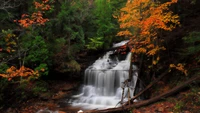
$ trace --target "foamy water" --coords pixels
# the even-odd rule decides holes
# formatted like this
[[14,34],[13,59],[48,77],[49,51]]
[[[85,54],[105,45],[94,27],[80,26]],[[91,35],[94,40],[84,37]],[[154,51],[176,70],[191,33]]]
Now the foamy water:
[[[120,102],[122,97],[122,92],[123,82],[129,78],[130,59],[131,55],[130,52],[127,56],[125,60],[119,61],[117,57],[111,59],[110,56],[114,52],[110,51],[109,51],[102,57],[98,59],[90,66],[85,70],[84,83],[84,85],[80,94],[74,95],[70,101],[69,102],[72,106],[81,107],[85,109],[103,109],[116,107],[120,106]],[[133,97],[138,75],[137,71],[133,71],[133,78],[131,82],[129,82],[129,94],[128,93],[128,89],[126,86],[125,90],[124,97],[124,102],[128,100],[127,96],[129,95],[132,97]],[[115,47],[120,46],[127,43],[129,41],[125,41],[112,46]],[[137,67],[133,65],[133,70],[137,70]]]

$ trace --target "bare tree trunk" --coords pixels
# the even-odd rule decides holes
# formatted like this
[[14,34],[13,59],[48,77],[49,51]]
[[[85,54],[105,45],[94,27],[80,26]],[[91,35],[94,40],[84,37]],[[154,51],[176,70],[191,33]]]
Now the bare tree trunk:
[[117,112],[126,110],[130,110],[132,108],[138,108],[143,106],[148,105],[152,103],[156,102],[173,94],[188,86],[190,84],[194,82],[194,81],[198,81],[199,83],[200,79],[200,75],[197,75],[184,82],[180,85],[175,87],[172,89],[164,93],[150,99],[134,103],[134,104],[121,107],[108,109],[104,110],[92,111],[92,113],[104,113],[113,112]]
[[128,81],[131,81],[132,79],[133,74],[132,65],[132,58],[133,54],[132,56],[133,53],[131,52],[130,62],[129,73],[129,77]]
[[144,89],[136,95],[131,99],[132,101],[139,97],[141,95],[150,88],[156,83],[160,80],[166,75],[168,74],[168,70],[166,71],[162,74],[154,81],[150,83],[147,87],[144,88],[146,89]]

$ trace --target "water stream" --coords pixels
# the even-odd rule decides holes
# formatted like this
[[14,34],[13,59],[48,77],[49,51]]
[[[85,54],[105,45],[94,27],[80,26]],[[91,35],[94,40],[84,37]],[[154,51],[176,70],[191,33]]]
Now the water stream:
[[[110,56],[114,53],[113,51],[109,51],[102,57],[98,59],[90,66],[85,70],[84,82],[84,86],[83,86],[81,91],[79,95],[74,95],[70,101],[69,102],[72,106],[84,108],[82,109],[103,109],[120,106],[119,102],[120,102],[122,97],[122,93],[123,82],[128,79],[129,75],[130,61],[131,54],[129,52],[124,60],[119,60],[117,56],[113,57]],[[129,93],[128,95],[128,88],[126,87],[125,86],[124,94],[124,98],[123,100],[124,102],[128,100],[127,96],[130,94],[131,97],[133,97],[134,92],[138,76],[137,71],[133,71],[133,77],[132,81],[128,83],[129,85]],[[121,46],[122,45],[126,43],[127,43],[127,41],[123,41],[123,42],[113,45],[113,47]],[[133,65],[133,70],[137,70],[137,67]]]

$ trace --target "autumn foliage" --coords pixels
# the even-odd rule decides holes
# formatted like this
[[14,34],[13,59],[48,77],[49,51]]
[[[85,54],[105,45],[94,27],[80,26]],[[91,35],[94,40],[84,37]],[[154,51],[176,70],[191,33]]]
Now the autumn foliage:
[[16,41],[17,39],[16,35],[12,33],[7,33],[4,38],[4,40],[6,44],[6,48],[5,49],[8,53],[15,52]]
[[182,72],[186,75],[187,75],[187,71],[184,66],[183,64],[179,63],[177,65],[173,64],[170,64],[170,68],[174,68]]
[[[18,24],[24,28],[27,28],[34,25],[41,26],[39,25],[44,25],[50,19],[44,17],[45,12],[51,9],[51,6],[48,4],[52,3],[48,0],[42,0],[41,3],[36,1],[33,3],[34,5],[35,10],[34,11],[31,15],[26,14],[22,14],[20,20],[14,20],[14,22],[20,23]],[[7,69],[5,73],[0,74],[0,76],[8,79],[9,81],[13,79],[13,78],[17,78],[21,77],[22,78],[35,77],[37,78],[39,75],[39,71],[42,72],[46,71],[45,70],[43,67],[40,71],[37,70],[35,71],[31,69],[24,66],[25,65],[21,65],[20,65],[18,70],[18,68],[14,66],[9,66],[11,67]],[[7,51],[7,53],[11,54],[11,52],[13,52],[18,51],[20,55],[20,53],[19,46],[17,43],[18,41],[18,37],[14,34],[11,31],[7,32],[3,30],[2,31],[4,35],[5,33],[4,39],[6,40],[3,40],[6,45],[5,46],[2,50],[2,48],[0,48],[0,51]],[[18,48],[18,49],[15,48],[19,47]],[[24,57],[26,55],[25,53]],[[19,59],[21,59],[20,57]]]
[[26,28],[32,25],[44,25],[45,23],[46,22],[50,20],[48,18],[44,18],[44,14],[46,10],[47,11],[51,9],[51,6],[49,4],[49,0],[42,0],[42,3],[36,2],[34,2],[34,7],[35,5],[36,12],[34,12],[30,15],[26,14],[22,14],[21,19],[17,21],[18,20],[14,20],[14,22],[18,22],[22,27]]
[[157,55],[160,50],[165,50],[165,46],[162,46],[162,41],[164,41],[159,38],[159,33],[161,30],[170,31],[180,24],[178,15],[173,14],[173,12],[169,10],[169,6],[175,3],[177,3],[177,0],[173,0],[162,4],[159,2],[154,1],[150,0],[128,0],[125,7],[121,9],[121,14],[117,17],[120,24],[121,31],[116,35],[121,36],[122,36],[130,38],[131,52],[137,55],[141,54],[145,54],[150,57],[153,56],[154,58],[152,62],[154,64],[156,64],[160,58],[159,57],[158,55]]
[[[33,76],[38,77],[39,76],[39,72],[37,71],[35,71],[31,69],[24,66],[21,66],[18,70],[15,66],[11,66],[11,67],[7,69],[5,74],[0,74],[0,76],[1,76],[8,79],[9,81],[13,79],[13,78],[22,77],[26,77]],[[41,71],[43,71],[42,69]]]

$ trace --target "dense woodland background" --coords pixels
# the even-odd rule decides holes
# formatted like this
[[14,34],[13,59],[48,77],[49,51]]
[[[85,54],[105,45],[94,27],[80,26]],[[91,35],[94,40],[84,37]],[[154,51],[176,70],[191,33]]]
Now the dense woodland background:
[[[138,2],[129,0],[1,0],[0,3],[0,90],[0,110],[4,110],[11,107],[16,108],[28,100],[33,99],[37,99],[44,93],[46,97],[53,95],[49,90],[53,83],[59,84],[59,80],[73,80],[79,82],[83,79],[84,73],[84,69],[92,63],[97,58],[111,48],[113,44],[125,40],[131,40],[127,46],[131,51],[133,55],[132,61],[138,66],[140,70],[139,75],[146,86],[157,78],[166,71],[168,72],[164,78],[155,86],[148,90],[148,95],[144,95],[147,99],[160,93],[164,92],[181,83],[195,76],[199,76],[200,48],[199,42],[200,40],[200,0],[138,0]],[[188,88],[193,90],[188,95],[196,97],[197,101],[190,99],[195,102],[190,106],[199,106],[200,102],[199,93],[200,91],[198,82],[193,82]],[[174,109],[178,111],[185,107],[187,99],[183,102],[178,100],[179,104]],[[153,14],[156,18],[150,18]]]

